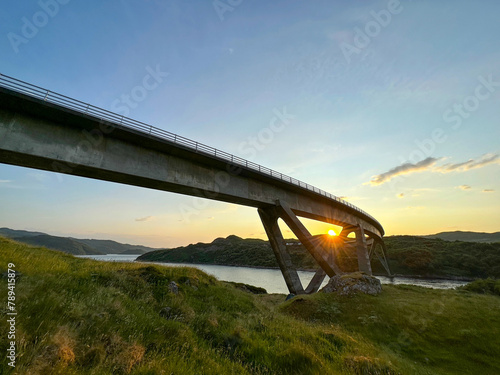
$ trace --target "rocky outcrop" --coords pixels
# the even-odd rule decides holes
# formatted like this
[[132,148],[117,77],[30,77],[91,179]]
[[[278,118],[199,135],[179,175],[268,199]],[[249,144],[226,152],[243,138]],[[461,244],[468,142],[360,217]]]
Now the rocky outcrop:
[[352,273],[341,275],[336,275],[331,278],[328,283],[321,291],[325,293],[336,293],[340,295],[345,295],[349,296],[358,293],[363,293],[373,295],[378,295],[382,289],[380,280],[375,277],[359,272]]

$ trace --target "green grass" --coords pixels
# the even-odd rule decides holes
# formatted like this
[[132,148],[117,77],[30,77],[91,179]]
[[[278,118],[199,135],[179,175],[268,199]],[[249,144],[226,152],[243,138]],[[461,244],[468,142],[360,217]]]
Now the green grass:
[[[18,359],[15,374],[312,374],[500,374],[499,351],[500,297],[461,291],[440,291],[408,286],[384,286],[382,294],[378,297],[359,295],[351,298],[322,294],[300,297],[284,302],[284,295],[252,294],[240,286],[222,282],[194,268],[171,268],[139,264],[98,262],[44,249],[30,247],[0,237],[0,271],[4,272],[8,263],[14,263],[21,274],[16,286]],[[0,324],[0,352],[7,353],[5,309]],[[7,281],[4,277],[0,283],[0,300],[6,301]],[[179,285],[179,294],[170,293],[169,285],[173,280]],[[0,373],[9,373],[6,359],[0,360]]]

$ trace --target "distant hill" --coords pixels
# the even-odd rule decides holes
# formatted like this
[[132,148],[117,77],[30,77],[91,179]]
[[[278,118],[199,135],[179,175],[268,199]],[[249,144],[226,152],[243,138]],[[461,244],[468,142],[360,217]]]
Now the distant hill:
[[59,237],[44,234],[42,235],[22,237],[16,237],[12,238],[13,240],[36,246],[42,246],[46,247],[50,249],[62,251],[68,253],[75,255],[99,255],[103,254],[103,253],[88,245],[74,240],[69,238]]
[[75,255],[92,255],[115,254],[142,254],[157,249],[139,245],[122,244],[115,241],[109,240],[81,239],[66,237],[53,236],[45,233],[20,230],[15,230],[8,228],[0,228],[0,235],[24,243],[37,246],[43,246],[55,250],[61,251]]
[[[199,243],[177,248],[152,251],[137,258],[138,261],[168,262],[179,263],[208,264],[214,264],[236,266],[244,266],[268,268],[279,268],[276,259],[268,241],[257,239],[244,239],[234,235],[231,235],[226,238],[218,238],[210,243]],[[313,269],[316,267],[314,259],[310,256],[308,252],[303,250],[301,245],[293,245],[289,247],[292,260],[299,268],[308,269]],[[299,244],[297,240],[287,240],[287,242]]]
[[0,228],[0,235],[1,235],[8,238],[10,238],[29,237],[41,235],[46,235],[46,233],[38,232],[34,232],[22,230],[15,230],[8,228],[3,227],[5,228]]
[[[461,241],[454,242],[417,236],[389,236],[384,239],[387,246],[389,265],[393,274],[404,275],[418,275],[427,277],[472,278],[500,277],[500,243],[477,243]],[[219,238],[210,243],[199,243],[173,249],[153,251],[139,256],[137,261],[210,264],[272,268],[278,267],[274,254],[268,241],[256,239],[245,239],[235,236],[230,236],[226,238]],[[297,241],[291,240],[285,241],[294,245],[288,246],[293,264],[300,269],[316,270],[318,266],[309,254]],[[356,259],[350,254],[340,251],[338,255],[339,263],[342,267],[351,267],[356,265]],[[385,271],[380,263],[374,259],[372,265],[374,273],[384,275]]]
[[428,235],[423,237],[430,238],[438,238],[447,241],[463,241],[470,242],[489,243],[500,242],[500,232],[490,233],[479,232],[461,231],[455,231],[451,232],[443,232],[432,235]]
[[72,239],[86,244],[98,250],[104,254],[143,254],[150,251],[157,250],[156,248],[152,248],[140,245],[134,245],[118,243],[118,242],[110,240],[84,239],[78,239],[72,238]]

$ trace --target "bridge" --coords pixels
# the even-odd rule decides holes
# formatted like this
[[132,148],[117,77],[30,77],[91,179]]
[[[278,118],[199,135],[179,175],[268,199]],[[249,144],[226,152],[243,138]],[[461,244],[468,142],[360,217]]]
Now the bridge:
[[[290,293],[299,294],[317,292],[326,275],[330,277],[344,272],[339,266],[335,248],[342,247],[356,254],[359,271],[371,274],[371,260],[375,255],[390,274],[385,255],[384,229],[376,219],[356,206],[320,189],[281,173],[195,141],[19,80],[0,74],[0,163],[44,170],[194,196],[257,208],[260,217]],[[308,286],[304,288],[293,264],[278,224],[280,218],[285,222],[318,264],[318,269]],[[335,243],[326,243],[321,236],[312,236],[297,217],[303,217],[337,225],[343,228]],[[355,239],[347,238],[351,233],[355,234]]]

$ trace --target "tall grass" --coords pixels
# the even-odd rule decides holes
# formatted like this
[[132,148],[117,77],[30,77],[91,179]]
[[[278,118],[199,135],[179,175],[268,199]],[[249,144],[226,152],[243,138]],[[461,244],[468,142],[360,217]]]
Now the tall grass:
[[[0,271],[4,272],[8,263],[14,263],[21,274],[16,285],[17,323],[17,357],[16,374],[387,374],[407,374],[500,373],[498,333],[500,325],[500,297],[453,291],[435,291],[414,287],[385,287],[381,296],[358,296],[351,298],[322,294],[295,298],[285,303],[283,295],[254,295],[193,268],[173,268],[126,263],[107,263],[84,259],[41,248],[35,248],[0,238]],[[7,351],[7,322],[3,317],[0,321],[0,353]],[[6,301],[7,281],[2,279],[0,285],[0,299]],[[0,373],[12,372],[3,357],[0,363]],[[172,293],[171,282],[178,284],[179,294]]]

